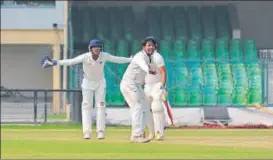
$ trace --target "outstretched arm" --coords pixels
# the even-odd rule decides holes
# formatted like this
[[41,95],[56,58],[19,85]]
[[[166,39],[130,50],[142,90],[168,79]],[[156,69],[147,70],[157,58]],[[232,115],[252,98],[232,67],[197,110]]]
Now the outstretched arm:
[[71,66],[72,65],[78,64],[83,62],[84,58],[84,54],[80,55],[72,59],[59,60],[57,61],[57,65]]
[[114,56],[108,53],[107,52],[106,61],[107,61],[115,63],[121,63],[119,64],[126,63],[130,63],[132,59],[133,58],[128,58],[124,57]]
[[78,56],[72,59],[60,60],[56,60],[52,59],[48,56],[43,57],[40,63],[42,64],[40,65],[44,68],[60,65],[64,65],[69,66],[83,62],[84,58],[84,55],[79,55],[81,56]]

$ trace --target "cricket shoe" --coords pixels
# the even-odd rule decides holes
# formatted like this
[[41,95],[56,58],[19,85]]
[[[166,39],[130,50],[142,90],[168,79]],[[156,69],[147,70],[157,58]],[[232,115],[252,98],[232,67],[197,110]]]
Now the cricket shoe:
[[143,138],[142,136],[135,137],[137,136],[132,136],[130,140],[132,143],[147,143],[151,141],[151,140],[147,138]]
[[90,132],[85,132],[83,135],[84,139],[89,140],[87,139],[91,139],[91,135]]
[[154,136],[153,134],[149,134],[148,139],[153,140]]
[[105,135],[103,131],[98,131],[97,135],[97,139],[101,140],[104,139],[105,139]]

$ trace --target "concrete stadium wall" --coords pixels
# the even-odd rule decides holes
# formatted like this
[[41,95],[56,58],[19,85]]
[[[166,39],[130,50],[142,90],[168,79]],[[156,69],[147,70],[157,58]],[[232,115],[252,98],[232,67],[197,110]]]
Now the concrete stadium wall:
[[40,63],[41,57],[45,55],[53,56],[51,54],[52,50],[51,46],[47,45],[1,45],[1,85],[7,88],[18,89],[38,89],[42,88],[47,89],[52,89],[52,80],[53,78],[52,69],[45,69],[41,68]]
[[63,28],[64,22],[64,1],[56,1],[56,6],[53,8],[2,8],[1,6],[1,29],[52,29],[53,23],[57,23],[59,27],[59,28]]
[[[182,1],[181,2],[177,1],[150,1],[130,2],[126,2],[119,1],[119,3],[114,2],[106,2],[90,1],[89,4],[94,6],[99,5],[109,6],[126,5],[130,5],[134,4],[134,10],[140,13],[138,18],[141,18],[141,14],[147,5],[178,5],[178,4],[187,6],[194,5],[202,6],[205,5],[219,5],[234,4],[236,7],[238,12],[238,16],[240,24],[242,31],[242,38],[247,39],[255,39],[257,42],[257,48],[273,48],[273,23],[271,15],[273,15],[273,1],[192,1],[188,2]],[[76,1],[77,5],[81,5],[85,6],[87,2],[77,2]]]

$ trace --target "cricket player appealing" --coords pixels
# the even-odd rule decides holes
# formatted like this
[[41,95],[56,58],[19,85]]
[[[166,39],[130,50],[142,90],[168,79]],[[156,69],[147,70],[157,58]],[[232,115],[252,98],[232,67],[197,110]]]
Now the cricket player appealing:
[[89,51],[72,59],[60,60],[52,60],[47,56],[42,59],[41,64],[43,68],[54,66],[59,66],[64,65],[68,66],[75,65],[81,63],[83,64],[83,78],[81,86],[82,90],[82,130],[84,139],[91,139],[92,127],[91,109],[93,106],[93,96],[95,96],[95,104],[97,111],[96,128],[97,126],[97,139],[104,139],[105,135],[105,110],[106,82],[104,72],[104,66],[107,61],[117,63],[127,63],[131,62],[132,58],[118,57],[110,54],[106,52],[102,52],[102,44],[100,40],[91,40],[88,47]]
[[148,66],[151,60],[151,56],[155,52],[155,47],[156,41],[148,37],[143,40],[142,45],[143,50],[137,53],[134,57],[131,62],[128,66],[125,72],[121,81],[120,88],[124,98],[128,104],[130,108],[131,121],[132,127],[131,137],[131,141],[137,143],[145,143],[150,141],[152,139],[145,138],[142,136],[145,128],[147,124],[147,120],[149,111],[149,106],[143,88],[142,90],[142,85],[144,81],[147,74],[156,74],[156,70]]
[[[164,60],[162,56],[155,50],[154,54],[150,56],[151,60],[149,64],[150,67],[156,69],[157,74],[153,75],[151,74],[147,74],[145,78],[145,86],[144,91],[148,101],[151,111],[150,113],[149,111],[148,121],[147,125],[150,133],[148,138],[152,140],[155,135],[156,140],[164,140],[165,115],[165,108],[163,105],[162,101],[166,101],[167,94],[166,83],[167,75]],[[148,37],[151,39],[154,39],[155,43],[157,41],[152,37]],[[157,47],[157,42],[156,45]]]

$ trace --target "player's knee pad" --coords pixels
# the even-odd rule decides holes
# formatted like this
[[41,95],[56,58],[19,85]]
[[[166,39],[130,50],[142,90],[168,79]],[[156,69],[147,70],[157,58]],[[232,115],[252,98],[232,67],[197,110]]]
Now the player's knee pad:
[[82,104],[82,110],[86,110],[91,109],[91,104],[87,101],[83,101]]
[[105,115],[105,109],[106,111],[105,107],[106,109],[105,104],[104,102],[99,102],[99,104],[98,102],[96,106],[97,112],[97,114],[100,115]]
[[155,99],[152,101],[151,108],[152,112],[164,112],[164,108],[162,104],[162,100],[160,99]]
[[96,104],[96,108],[105,108],[105,102],[101,101],[102,102],[99,102]]

